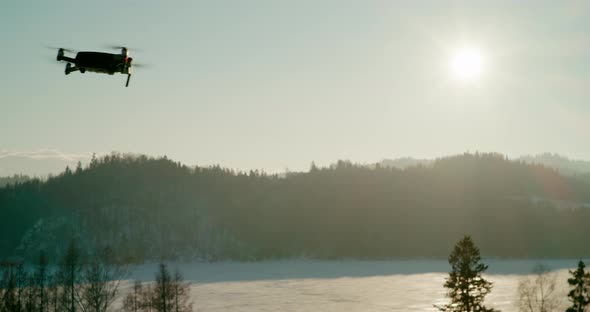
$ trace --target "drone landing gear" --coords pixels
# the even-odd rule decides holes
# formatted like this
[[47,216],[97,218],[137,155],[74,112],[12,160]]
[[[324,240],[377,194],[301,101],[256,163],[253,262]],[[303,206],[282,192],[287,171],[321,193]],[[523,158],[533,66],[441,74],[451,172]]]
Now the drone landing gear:
[[75,66],[72,66],[71,63],[67,63],[66,66],[65,70],[65,74],[68,75],[72,72],[76,71],[80,70],[79,71],[83,72],[86,70],[82,71],[83,70]]
[[128,87],[131,75],[132,74],[128,74],[127,80],[126,83],[126,87]]

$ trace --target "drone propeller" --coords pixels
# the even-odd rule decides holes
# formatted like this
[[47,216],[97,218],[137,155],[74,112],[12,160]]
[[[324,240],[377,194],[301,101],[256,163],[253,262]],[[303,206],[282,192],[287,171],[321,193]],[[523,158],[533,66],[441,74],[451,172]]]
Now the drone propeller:
[[131,65],[131,67],[135,67],[144,68],[150,67],[150,65],[142,63],[137,63],[133,62]]
[[151,65],[150,64],[140,63],[135,62],[133,58],[129,58],[128,62],[128,66],[134,68],[144,68],[151,67]]
[[125,49],[130,50],[137,51],[135,52],[141,51],[141,49],[133,48],[128,47],[120,45],[105,45],[105,48],[117,50]]
[[63,50],[65,52],[72,53],[76,53],[76,50],[66,48],[58,47],[49,46],[45,46],[45,48],[53,50]]

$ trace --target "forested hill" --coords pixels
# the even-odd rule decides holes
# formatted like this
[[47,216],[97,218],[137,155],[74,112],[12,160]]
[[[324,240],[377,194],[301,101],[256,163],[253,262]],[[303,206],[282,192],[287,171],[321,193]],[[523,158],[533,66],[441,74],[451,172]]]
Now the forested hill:
[[420,166],[403,169],[358,166],[342,161],[329,168],[312,167],[309,172],[277,176],[254,172],[236,172],[216,166],[190,168],[165,158],[112,155],[93,160],[88,166],[66,171],[46,181],[33,180],[0,188],[0,252],[4,255],[34,256],[40,248],[53,255],[74,237],[87,246],[109,246],[130,262],[165,258],[174,259],[221,259],[254,260],[282,257],[355,258],[446,257],[454,242],[465,234],[472,234],[485,256],[512,257],[590,257],[590,183],[578,177],[565,177],[543,166],[511,161],[498,154],[465,154],[436,160],[431,166]]

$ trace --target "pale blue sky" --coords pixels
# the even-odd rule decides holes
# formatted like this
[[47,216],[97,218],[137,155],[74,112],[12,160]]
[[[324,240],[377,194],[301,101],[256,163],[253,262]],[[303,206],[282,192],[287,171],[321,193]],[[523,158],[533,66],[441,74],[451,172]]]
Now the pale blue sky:
[[[0,153],[19,153],[50,149],[69,154],[115,151],[164,155],[188,164],[218,164],[238,169],[263,168],[269,171],[307,169],[311,161],[326,165],[338,159],[367,162],[404,156],[433,157],[472,151],[494,151],[513,156],[553,151],[573,158],[590,159],[590,6],[587,1],[338,1],[334,0],[296,1],[64,1],[6,1],[0,1],[0,82]],[[63,74],[65,64],[55,62],[55,52],[43,46],[61,46],[81,50],[105,50],[105,45],[128,45],[135,61],[152,65],[135,71],[129,88],[124,87],[125,77],[85,73]],[[487,70],[477,83],[466,85],[452,81],[447,67],[453,50],[463,45],[478,46],[487,61]]]

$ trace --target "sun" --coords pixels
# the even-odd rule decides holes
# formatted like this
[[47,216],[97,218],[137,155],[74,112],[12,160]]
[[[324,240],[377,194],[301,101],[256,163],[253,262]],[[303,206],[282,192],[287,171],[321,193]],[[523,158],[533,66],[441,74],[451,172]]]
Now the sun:
[[485,71],[485,60],[482,53],[478,48],[472,47],[463,47],[458,49],[452,54],[449,67],[452,78],[461,82],[474,82],[479,80]]

